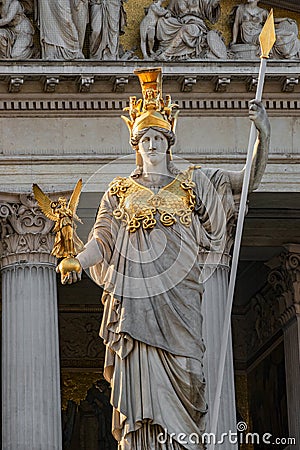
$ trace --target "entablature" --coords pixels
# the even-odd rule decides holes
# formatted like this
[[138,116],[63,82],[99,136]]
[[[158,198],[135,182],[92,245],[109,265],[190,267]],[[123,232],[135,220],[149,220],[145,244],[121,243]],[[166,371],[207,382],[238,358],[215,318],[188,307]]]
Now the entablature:
[[[96,62],[63,62],[65,63],[33,61],[14,64],[0,61],[0,116],[18,115],[17,116],[36,114],[40,116],[46,115],[67,116],[77,115],[98,116],[117,116],[128,104],[129,96],[135,94],[139,90],[137,77],[133,73],[135,68],[149,67],[149,62],[129,63],[113,62],[109,64]],[[231,110],[238,115],[248,108],[248,102],[255,94],[259,69],[259,61],[231,61],[213,62],[187,62],[183,65],[172,63],[165,64],[151,63],[152,67],[163,67],[164,92],[172,94],[173,101],[177,102],[183,114],[216,114],[220,111]],[[268,64],[264,96],[267,108],[272,111],[297,115],[300,110],[300,102],[299,98],[300,80],[299,61],[275,61],[270,60]]]
[[[183,64],[175,63],[158,63],[146,61],[132,62],[112,62],[108,63],[95,61],[66,62],[46,61],[26,61],[18,63],[11,63],[0,61],[0,92],[9,91],[9,85],[19,84],[19,91],[40,93],[45,92],[58,92],[63,93],[63,86],[66,82],[74,89],[65,93],[78,92],[82,93],[91,92],[130,92],[138,83],[137,79],[133,72],[135,68],[162,67],[165,85],[172,81],[178,83],[177,90],[183,92],[190,92],[197,83],[203,81],[212,81],[211,90],[216,91],[216,84],[230,80],[230,84],[243,81],[248,82],[258,76],[260,59],[256,61],[225,60],[221,61],[187,61]],[[298,79],[300,75],[299,66],[299,61],[269,60],[267,71],[267,82],[280,82],[284,79],[289,78]],[[255,80],[248,88],[254,88]],[[191,89],[186,89],[186,85],[190,85]],[[10,93],[17,92],[11,88]]]

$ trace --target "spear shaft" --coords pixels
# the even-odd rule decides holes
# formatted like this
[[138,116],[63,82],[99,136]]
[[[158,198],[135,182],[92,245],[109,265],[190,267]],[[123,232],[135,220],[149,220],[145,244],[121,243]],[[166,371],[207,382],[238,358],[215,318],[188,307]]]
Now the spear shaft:
[[[250,132],[246,163],[245,167],[238,219],[237,224],[232,261],[224,321],[224,325],[221,344],[220,359],[219,365],[216,391],[212,414],[211,429],[212,436],[216,436],[220,405],[224,373],[227,349],[231,322],[231,315],[236,279],[237,271],[244,221],[246,210],[248,193],[250,181],[253,157],[257,133],[255,125],[252,122]],[[275,41],[275,36],[273,14],[273,10],[271,10],[269,17],[266,22],[265,27],[272,22],[273,30],[263,30],[260,37],[262,52],[256,96],[256,100],[261,102],[265,78],[267,60],[270,51]],[[209,450],[214,450],[215,446],[215,439],[209,446]],[[221,430],[225,432],[230,430]],[[264,32],[268,35],[263,35]],[[263,41],[264,37],[267,40]],[[264,49],[264,43],[266,44]]]

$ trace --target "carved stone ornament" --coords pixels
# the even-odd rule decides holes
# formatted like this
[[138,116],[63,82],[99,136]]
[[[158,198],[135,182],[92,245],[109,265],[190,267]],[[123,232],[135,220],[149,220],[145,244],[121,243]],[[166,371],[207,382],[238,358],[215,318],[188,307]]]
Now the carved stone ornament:
[[296,314],[300,314],[300,245],[287,246],[287,251],[283,252],[278,259],[278,264],[271,272],[268,278],[268,281],[272,287],[275,294],[279,302],[280,308],[280,320],[282,325],[286,325],[289,321],[293,319]]
[[250,300],[246,306],[242,307],[235,307],[233,315],[233,336],[235,360],[242,367],[247,367],[247,361],[259,353],[264,346],[273,339],[282,328],[281,314],[282,310],[279,299],[274,296],[274,291],[271,285],[267,282]]
[[220,2],[217,0],[213,2],[209,0],[199,0],[195,5],[195,2],[182,0],[171,0],[166,9],[161,6],[162,1],[155,1],[149,6],[147,14],[141,24],[141,48],[145,59],[156,59],[162,61],[179,61],[191,59],[227,59],[227,50],[221,34],[215,30],[209,30],[207,23],[214,24],[219,20],[221,12]]
[[25,263],[40,262],[55,263],[55,258],[50,255],[54,240],[50,232],[54,224],[44,216],[37,206],[31,195],[24,194],[19,196],[19,201],[12,202],[10,201],[0,201],[0,228],[1,236],[0,249],[1,263],[2,267],[19,262]]
[[[128,11],[139,13],[143,6],[139,1],[134,5],[134,0],[13,0],[3,0],[0,4],[0,60],[26,60],[30,59],[57,60],[79,60],[88,59],[102,61],[129,60],[138,60],[135,47],[124,48],[120,43],[120,36],[126,32],[127,18],[124,4],[129,1]],[[258,6],[259,0],[250,0],[234,7],[228,21],[225,7],[221,11],[222,0],[148,0],[144,9],[145,15],[138,26],[131,29],[128,34],[135,34],[126,37],[126,41],[136,42],[140,33],[140,50],[144,60],[177,61],[212,59],[257,59],[259,55],[259,46],[258,37],[268,14],[268,10]],[[271,57],[282,59],[300,59],[300,41],[298,37],[298,23],[293,19],[286,17],[275,19],[277,39]],[[232,25],[232,41],[228,49],[219,29],[212,26],[219,22],[223,29],[225,22],[228,32]],[[82,92],[88,92],[91,83],[82,83]]]
[[[232,41],[230,45],[230,56],[237,59],[257,59],[260,55],[260,51],[259,36],[261,32],[268,15],[269,11],[258,6],[259,0],[248,0],[246,3],[235,6],[232,11],[230,16],[233,23]],[[286,17],[284,18],[275,18],[276,41],[271,53],[271,57],[279,59],[298,59],[300,56],[300,41],[298,38],[299,31],[297,21]]]
[[21,1],[15,0],[7,0],[1,2],[0,34],[0,59],[14,59],[18,60],[29,59],[35,56],[35,51],[33,43],[34,28],[29,18],[25,15],[24,8]]
[[102,368],[104,359],[105,348],[99,336],[99,329],[101,318],[101,313],[92,313],[83,311],[81,312],[60,312],[60,348],[62,363],[62,367],[75,368],[83,367]]
[[280,313],[280,306],[278,301],[274,301],[274,293],[268,284],[264,288],[251,299],[249,315],[251,319],[248,324],[248,329],[247,350],[248,356],[255,354],[259,348],[260,348],[274,336],[281,328]]

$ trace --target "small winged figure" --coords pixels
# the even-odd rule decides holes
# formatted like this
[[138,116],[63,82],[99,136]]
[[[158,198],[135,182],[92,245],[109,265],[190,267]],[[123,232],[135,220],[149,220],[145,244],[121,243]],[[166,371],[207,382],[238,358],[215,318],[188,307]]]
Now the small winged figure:
[[76,233],[76,226],[75,221],[82,222],[76,213],[82,187],[82,180],[80,179],[76,185],[68,203],[66,197],[59,197],[57,201],[52,201],[40,188],[37,184],[33,184],[33,190],[35,198],[41,210],[47,218],[55,222],[53,230],[55,233],[55,240],[53,249],[51,253],[58,258],[73,257],[79,253],[84,249],[84,245]]

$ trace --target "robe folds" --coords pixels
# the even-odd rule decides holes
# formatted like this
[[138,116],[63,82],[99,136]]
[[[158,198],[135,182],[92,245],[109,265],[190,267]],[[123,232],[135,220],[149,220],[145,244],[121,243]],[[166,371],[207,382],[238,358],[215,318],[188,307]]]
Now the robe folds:
[[119,35],[124,33],[124,28],[126,24],[126,14],[124,9],[122,0],[91,0],[91,25],[90,48],[90,58],[97,60],[114,60],[118,59],[119,43]]
[[216,23],[220,16],[220,4],[215,5],[209,0],[199,0],[195,2],[191,0],[187,0],[183,2],[176,0],[171,0],[167,9],[171,11],[171,17],[160,17],[157,24],[157,38],[159,42],[159,50],[166,59],[184,59],[187,57],[200,57],[206,42],[206,37],[208,30],[205,21]]
[[53,60],[59,59],[68,60],[84,58],[80,46],[78,32],[74,22],[70,0],[35,0],[38,14],[38,20],[40,31],[40,39],[42,50],[42,58]]
[[221,255],[226,249],[229,226],[235,216],[235,209],[231,185],[226,173],[216,169],[195,169],[192,176],[195,183],[196,205],[190,226],[185,226],[178,221],[172,226],[164,226],[159,220],[151,231],[141,228],[130,234],[125,223],[113,216],[113,212],[118,206],[118,198],[108,193],[104,194],[90,238],[85,251],[77,256],[84,268],[94,264],[90,269],[91,277],[104,288],[103,297],[104,311],[100,332],[106,346],[104,376],[112,385],[111,402],[113,406],[113,434],[119,442],[119,450],[163,450],[202,449],[201,436],[204,432],[207,407],[205,399],[205,380],[203,372],[203,358],[205,347],[202,337],[202,324],[201,305],[203,290],[203,281],[199,256],[212,253]]

